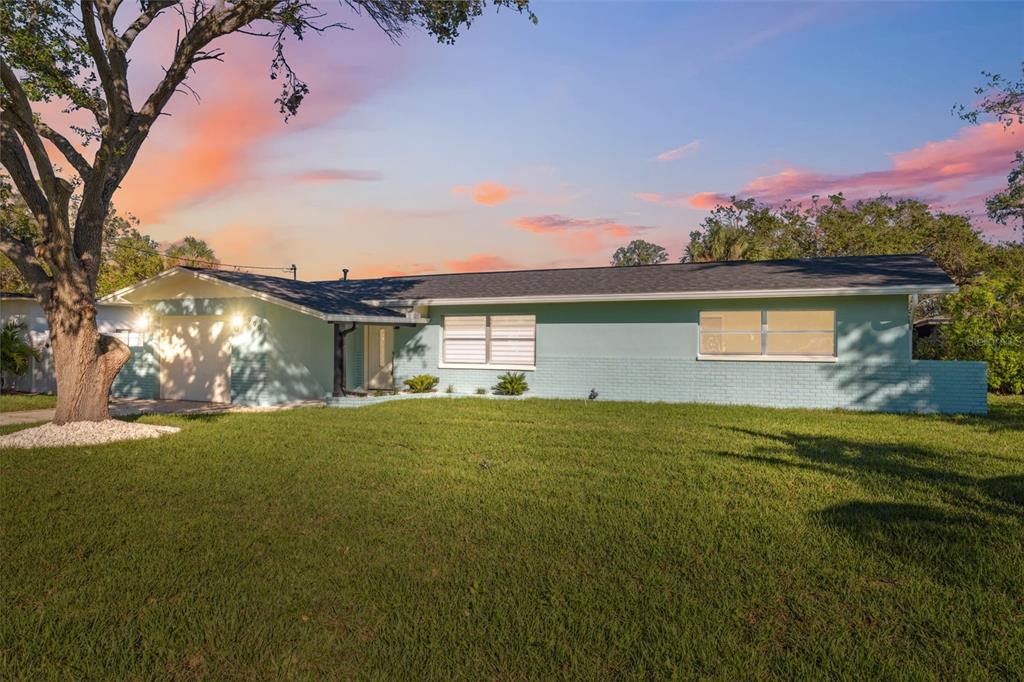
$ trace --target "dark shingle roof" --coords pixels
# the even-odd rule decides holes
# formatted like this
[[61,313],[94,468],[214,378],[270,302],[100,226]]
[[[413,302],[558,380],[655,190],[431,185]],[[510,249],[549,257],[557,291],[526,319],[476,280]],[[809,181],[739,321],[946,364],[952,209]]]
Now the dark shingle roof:
[[405,317],[401,313],[385,308],[368,305],[357,299],[354,299],[333,282],[328,281],[312,282],[234,271],[199,268],[186,268],[186,269],[255,291],[293,304],[298,305],[329,315],[373,316],[378,317],[384,316]]
[[405,276],[358,280],[297,281],[279,277],[210,269],[191,269],[197,272],[329,315],[403,316],[400,312],[370,305],[366,301],[420,300],[595,295],[620,295],[662,293],[711,293],[821,289],[876,289],[884,287],[912,287],[925,290],[950,287],[953,283],[943,270],[928,257],[921,255],[891,255],[760,261],[737,261],[689,264],[670,264],[632,267],[601,267]]
[[623,267],[607,267],[407,276],[333,283],[354,298],[361,300],[494,298],[533,296],[617,295],[633,294],[868,288],[907,286],[926,288],[951,286],[952,282],[946,273],[929,258],[921,255],[895,255],[763,261],[739,261]]

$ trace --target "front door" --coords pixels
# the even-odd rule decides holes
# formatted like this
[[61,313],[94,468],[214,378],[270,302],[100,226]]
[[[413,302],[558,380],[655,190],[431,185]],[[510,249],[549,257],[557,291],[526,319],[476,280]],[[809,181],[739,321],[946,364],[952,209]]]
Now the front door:
[[366,366],[367,388],[371,390],[389,390],[393,388],[393,328],[389,326],[366,326]]

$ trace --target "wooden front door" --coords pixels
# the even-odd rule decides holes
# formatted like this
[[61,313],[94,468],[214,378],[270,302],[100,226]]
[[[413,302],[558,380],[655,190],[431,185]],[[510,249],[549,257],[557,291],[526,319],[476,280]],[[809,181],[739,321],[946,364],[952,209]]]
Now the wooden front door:
[[365,346],[367,389],[372,390],[389,390],[393,388],[393,328],[389,326],[366,326],[366,333]]

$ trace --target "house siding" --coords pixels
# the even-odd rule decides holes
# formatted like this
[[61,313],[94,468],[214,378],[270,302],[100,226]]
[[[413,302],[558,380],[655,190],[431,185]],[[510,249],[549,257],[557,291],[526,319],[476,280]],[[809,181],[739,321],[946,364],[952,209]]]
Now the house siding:
[[[532,396],[584,399],[594,388],[602,399],[743,404],[777,407],[837,408],[902,412],[984,413],[987,408],[985,362],[911,361],[909,313],[906,296],[846,297],[780,299],[434,307],[429,310],[430,323],[423,327],[396,331],[395,382],[423,372],[439,375],[441,386],[453,385],[459,393],[492,387],[504,369],[458,369],[438,367],[444,315],[524,313],[536,314],[536,370],[526,372]],[[699,311],[761,309],[835,309],[837,330],[837,359],[834,363],[697,360]]]
[[146,302],[154,317],[154,331],[148,337],[155,338],[161,316],[195,315],[200,316],[221,316],[229,319],[237,315],[244,320],[243,328],[231,335],[231,361],[230,378],[232,403],[251,406],[267,406],[287,402],[324,398],[330,390],[333,380],[333,332],[331,325],[299,312],[253,298],[181,298]]

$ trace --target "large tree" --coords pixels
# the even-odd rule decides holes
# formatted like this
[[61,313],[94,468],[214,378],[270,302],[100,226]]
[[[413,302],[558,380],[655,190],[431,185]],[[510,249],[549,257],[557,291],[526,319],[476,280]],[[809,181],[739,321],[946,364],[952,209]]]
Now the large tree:
[[[25,0],[0,3],[0,162],[31,213],[37,233],[3,223],[0,251],[12,261],[48,316],[57,382],[56,422],[107,419],[110,385],[130,353],[119,340],[97,333],[95,304],[103,240],[103,225],[115,193],[173,96],[188,87],[186,81],[200,63],[222,58],[217,39],[240,31],[271,39],[275,50],[269,73],[283,86],[276,102],[286,119],[296,113],[309,89],[290,66],[284,51],[285,40],[343,25],[328,20],[314,2],[303,0],[141,0],[138,5],[120,0]],[[341,8],[363,13],[395,40],[408,28],[422,28],[442,43],[451,43],[484,10],[487,0],[344,0]],[[138,38],[159,21],[179,21],[178,36],[158,84],[141,97],[129,82],[128,63]],[[73,129],[96,149],[89,160],[80,141],[70,137],[41,115],[43,102],[55,102],[90,116],[95,125]],[[526,0],[491,0],[492,5],[509,7],[533,18]],[[73,216],[70,202],[76,189],[82,199]],[[253,78],[264,69],[253,64]]]

